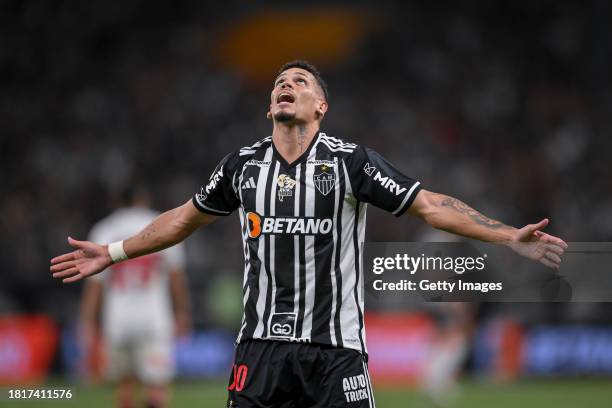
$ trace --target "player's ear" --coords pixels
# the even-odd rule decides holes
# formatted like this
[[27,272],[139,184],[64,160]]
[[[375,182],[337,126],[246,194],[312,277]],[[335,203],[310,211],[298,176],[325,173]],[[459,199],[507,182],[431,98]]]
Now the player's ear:
[[326,101],[320,101],[319,105],[316,112],[318,118],[321,119],[323,118],[328,109],[328,105]]
[[272,119],[272,116],[271,111],[268,111],[266,115],[267,119]]

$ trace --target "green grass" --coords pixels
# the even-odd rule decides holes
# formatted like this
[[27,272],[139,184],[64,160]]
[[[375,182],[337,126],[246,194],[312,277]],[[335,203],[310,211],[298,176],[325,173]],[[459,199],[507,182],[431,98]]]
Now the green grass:
[[[612,380],[584,379],[580,380],[534,380],[499,386],[471,381],[467,381],[462,384],[460,393],[452,407],[457,408],[603,408],[612,407]],[[6,387],[0,400],[0,407],[26,408],[31,407],[68,407],[103,408],[113,407],[113,389],[108,386],[86,386],[72,387],[74,394],[73,400],[11,401],[6,398]],[[173,385],[171,407],[225,407],[226,393],[224,384],[220,382],[180,382]],[[427,408],[432,406],[422,394],[415,390],[386,390],[379,387],[375,392],[378,408],[400,408],[404,407]],[[54,383],[46,388],[60,388],[69,386],[61,383]]]

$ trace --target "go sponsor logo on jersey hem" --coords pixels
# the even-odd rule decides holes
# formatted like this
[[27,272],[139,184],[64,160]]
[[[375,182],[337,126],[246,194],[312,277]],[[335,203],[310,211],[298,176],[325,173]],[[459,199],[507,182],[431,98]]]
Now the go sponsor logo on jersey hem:
[[331,233],[333,225],[333,220],[329,218],[301,217],[265,217],[260,215],[255,212],[248,212],[246,216],[249,231],[248,232],[249,237],[254,239],[263,234],[268,235],[286,234],[291,235],[325,235]]
[[297,318],[297,313],[287,312],[282,313],[274,313],[270,318],[269,326],[270,328],[270,337],[288,339],[295,339],[295,329]]

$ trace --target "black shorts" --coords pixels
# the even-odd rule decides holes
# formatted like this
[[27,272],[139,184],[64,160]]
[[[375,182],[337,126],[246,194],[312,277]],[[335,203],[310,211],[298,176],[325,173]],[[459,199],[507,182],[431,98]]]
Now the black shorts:
[[351,408],[374,408],[375,404],[365,358],[355,350],[314,345],[272,341],[263,341],[251,340],[237,345],[234,362],[228,388],[229,394],[227,408],[332,408],[336,407]]

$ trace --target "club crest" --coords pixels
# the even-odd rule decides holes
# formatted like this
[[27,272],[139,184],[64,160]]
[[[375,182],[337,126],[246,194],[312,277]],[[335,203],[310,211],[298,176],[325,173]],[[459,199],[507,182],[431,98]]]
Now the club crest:
[[325,196],[329,194],[329,192],[333,190],[335,183],[336,178],[332,168],[326,165],[321,165],[319,173],[313,175],[313,179],[315,187],[319,192]]

